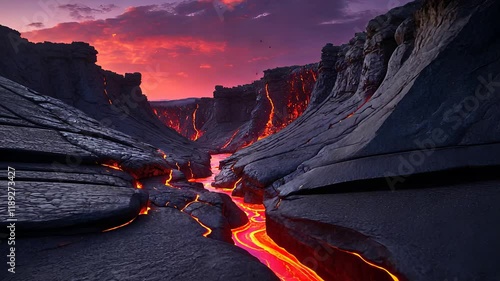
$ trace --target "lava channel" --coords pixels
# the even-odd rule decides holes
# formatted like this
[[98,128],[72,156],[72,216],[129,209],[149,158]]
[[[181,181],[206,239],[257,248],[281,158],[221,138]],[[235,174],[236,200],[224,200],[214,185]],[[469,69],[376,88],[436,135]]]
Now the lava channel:
[[218,166],[220,161],[230,156],[230,154],[220,154],[218,155],[212,155],[211,163],[212,171],[212,176],[208,178],[194,180],[197,182],[203,183],[205,188],[213,192],[224,193],[230,196],[237,205],[241,209],[246,213],[249,219],[249,223],[243,227],[232,229],[232,236],[236,246],[244,249],[257,258],[264,264],[268,266],[281,280],[292,281],[290,280],[303,281],[324,280],[311,269],[299,262],[296,257],[283,248],[277,245],[266,233],[266,224],[265,209],[263,205],[259,204],[248,204],[243,202],[243,198],[239,198],[231,196],[232,190],[228,189],[217,189],[212,187],[211,184],[216,176],[219,172]]

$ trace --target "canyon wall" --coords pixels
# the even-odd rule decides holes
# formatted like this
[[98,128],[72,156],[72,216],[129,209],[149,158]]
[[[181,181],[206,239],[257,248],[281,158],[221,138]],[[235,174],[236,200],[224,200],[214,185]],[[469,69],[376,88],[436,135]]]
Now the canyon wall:
[[[498,181],[494,171],[499,166],[500,142],[500,99],[498,93],[500,83],[499,20],[500,2],[491,0],[426,0],[413,2],[372,19],[364,32],[357,33],[349,43],[339,46],[327,45],[323,50],[318,79],[312,94],[310,106],[297,120],[281,131],[237,152],[221,163],[222,170],[215,183],[216,187],[231,188],[236,184],[234,194],[243,196],[247,202],[266,202],[268,234],[328,280],[372,280],[372,268],[381,267],[388,280],[495,280],[500,274],[490,259],[500,247],[494,235],[500,235],[500,228],[494,223],[500,219]],[[400,278],[395,279],[387,272],[392,272]]]
[[101,122],[102,125],[123,132],[160,149],[167,155],[167,160],[174,169],[178,164],[186,174],[193,174],[197,177],[204,177],[210,175],[209,155],[201,151],[197,145],[181,136],[158,121],[140,87],[142,76],[138,73],[130,73],[123,76],[103,69],[96,64],[97,58],[97,51],[91,46],[86,43],[74,42],[70,44],[42,43],[31,43],[21,37],[17,31],[0,26],[0,75],[12,80],[43,94],[57,98],[81,110]]
[[[190,278],[216,280],[222,275],[231,280],[279,280],[274,274],[256,258],[232,245],[231,229],[241,227],[249,220],[228,195],[209,192],[200,184],[188,182],[185,175],[171,168],[164,154],[154,147],[118,131],[105,127],[81,111],[57,99],[47,96],[0,76],[0,169],[6,172],[0,183],[6,189],[0,195],[0,223],[0,237],[14,237],[10,243],[0,243],[0,251],[11,254],[1,256],[0,261],[6,269],[17,260],[30,261],[10,279],[5,273],[0,280],[35,280],[75,280],[76,275],[95,280],[142,280],[146,279],[163,280],[172,276],[186,281]],[[151,260],[139,258],[146,253],[162,266],[151,266]],[[123,269],[124,263],[137,265],[138,270]],[[211,263],[192,262],[193,252],[200,259]],[[57,263],[46,263],[56,259]]]
[[167,125],[183,135],[195,141],[201,146],[212,152],[233,152],[281,130],[300,116],[307,108],[310,100],[313,87],[317,79],[317,64],[303,66],[283,67],[264,71],[264,78],[251,84],[228,88],[221,86],[216,86],[213,98],[189,99],[178,101],[150,102],[159,119]]

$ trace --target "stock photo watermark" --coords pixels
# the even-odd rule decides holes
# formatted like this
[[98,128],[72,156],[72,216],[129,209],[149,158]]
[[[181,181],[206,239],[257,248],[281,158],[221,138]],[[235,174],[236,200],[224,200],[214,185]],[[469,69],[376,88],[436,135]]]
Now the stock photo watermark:
[[7,179],[8,179],[6,188],[7,190],[7,211],[8,215],[7,224],[7,235],[2,238],[6,238],[8,246],[7,261],[8,269],[7,269],[9,273],[15,273],[16,267],[16,224],[17,220],[16,215],[16,187],[15,189],[16,181],[15,183],[16,171],[14,167],[8,167],[7,172]]
[[[488,77],[479,76],[477,79],[479,82],[474,94],[466,97],[458,103],[455,104],[443,114],[442,124],[445,126],[434,128],[428,137],[424,139],[414,139],[413,142],[419,149],[412,152],[407,156],[400,156],[398,159],[399,163],[397,167],[397,171],[388,171],[384,174],[387,184],[392,191],[396,191],[396,185],[404,183],[410,176],[416,172],[417,168],[425,164],[426,160],[434,154],[437,148],[441,146],[458,130],[463,127],[466,120],[473,113],[480,109],[482,103],[489,101],[500,87],[500,73],[493,78],[493,74],[489,74]],[[445,130],[451,126],[451,129]]]

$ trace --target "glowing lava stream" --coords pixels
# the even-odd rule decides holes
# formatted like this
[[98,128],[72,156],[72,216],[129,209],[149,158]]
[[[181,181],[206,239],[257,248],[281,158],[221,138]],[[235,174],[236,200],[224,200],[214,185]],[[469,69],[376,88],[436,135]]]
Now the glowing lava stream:
[[193,113],[192,118],[193,128],[195,132],[195,135],[193,139],[191,140],[195,141],[200,137],[200,133],[198,129],[197,130],[196,121],[196,115],[199,108],[199,106],[197,103],[196,108]]
[[273,122],[275,111],[275,106],[273,101],[270,96],[269,88],[269,84],[267,83],[266,82],[265,89],[266,93],[266,97],[268,100],[271,106],[271,109],[268,121],[265,128],[263,134],[257,139],[260,140],[268,136],[272,133],[271,131],[273,127]]
[[211,162],[213,175],[208,178],[195,180],[198,182],[203,183],[206,189],[215,192],[224,193],[230,196],[237,205],[241,209],[247,214],[249,221],[247,225],[232,230],[233,235],[233,239],[236,245],[246,250],[251,254],[259,259],[262,263],[267,265],[280,279],[288,281],[292,280],[301,281],[323,280],[314,271],[300,263],[297,258],[281,247],[276,244],[266,233],[265,214],[265,209],[263,205],[248,204],[243,202],[243,198],[231,197],[232,190],[224,189],[216,189],[211,186],[215,176],[219,173],[218,166],[220,161],[231,155],[229,154],[221,154],[212,156]]

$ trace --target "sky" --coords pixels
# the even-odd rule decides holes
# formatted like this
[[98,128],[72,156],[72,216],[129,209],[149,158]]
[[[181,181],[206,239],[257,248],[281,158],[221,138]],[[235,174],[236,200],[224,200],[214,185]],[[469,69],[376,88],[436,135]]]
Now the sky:
[[0,0],[0,23],[20,31],[23,37],[33,42],[48,41],[70,43],[74,41],[88,42],[98,50],[98,64],[104,68],[118,73],[139,72],[143,74],[142,90],[150,100],[168,100],[192,97],[212,97],[215,85],[232,86],[250,83],[261,78],[264,70],[282,66],[309,64],[320,61],[321,49],[326,43],[342,44],[347,42],[357,32],[364,30],[368,20],[394,7],[406,4],[409,0],[168,0],[24,0],[20,1]]

